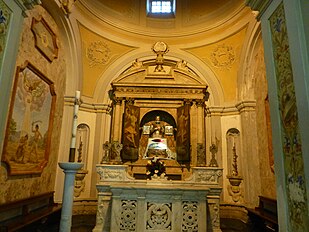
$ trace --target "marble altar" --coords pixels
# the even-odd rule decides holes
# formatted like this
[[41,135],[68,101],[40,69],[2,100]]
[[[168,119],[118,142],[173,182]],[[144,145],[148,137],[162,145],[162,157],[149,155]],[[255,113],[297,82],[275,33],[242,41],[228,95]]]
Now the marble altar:
[[97,185],[98,195],[98,205],[96,223],[93,232],[119,232],[123,231],[150,232],[167,232],[194,231],[198,232],[213,231],[220,231],[219,208],[221,189],[219,185],[219,179],[222,174],[222,169],[214,167],[206,167],[192,168],[192,176],[186,180],[181,181],[163,180],[136,180],[128,174],[128,165],[109,165],[99,164],[97,169],[100,179]]

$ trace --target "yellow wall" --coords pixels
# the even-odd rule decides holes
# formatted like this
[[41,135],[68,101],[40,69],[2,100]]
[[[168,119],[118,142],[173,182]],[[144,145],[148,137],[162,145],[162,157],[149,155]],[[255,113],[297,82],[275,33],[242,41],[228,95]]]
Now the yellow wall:
[[194,48],[187,49],[187,51],[191,53],[200,59],[208,66],[209,66],[216,75],[223,89],[225,101],[228,102],[235,101],[237,96],[237,78],[238,72],[240,68],[240,58],[247,29],[243,27],[243,29],[236,33],[222,40],[215,43]]
[[83,85],[82,90],[82,94],[85,96],[92,97],[97,83],[100,78],[111,64],[125,54],[135,49],[134,47],[129,46],[114,42],[103,37],[99,35],[80,24],[79,23],[79,28],[81,37],[82,45],[83,78],[82,81]]

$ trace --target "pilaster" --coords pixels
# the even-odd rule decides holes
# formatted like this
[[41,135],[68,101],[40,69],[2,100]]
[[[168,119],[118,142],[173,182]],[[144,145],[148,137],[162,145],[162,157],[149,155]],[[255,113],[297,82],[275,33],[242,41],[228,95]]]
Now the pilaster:
[[308,82],[309,65],[308,64],[308,14],[304,12],[309,6],[308,1],[273,0],[261,9],[256,7],[264,1],[247,1],[247,4],[255,10],[260,10],[258,18],[261,20],[262,32],[265,55],[266,70],[269,92],[272,132],[276,179],[279,223],[280,231],[305,231],[309,225],[308,213],[309,205],[308,201],[309,197],[308,189],[309,185],[308,179],[309,177],[309,145],[306,141],[309,135],[308,129],[309,125],[308,118],[309,113]]

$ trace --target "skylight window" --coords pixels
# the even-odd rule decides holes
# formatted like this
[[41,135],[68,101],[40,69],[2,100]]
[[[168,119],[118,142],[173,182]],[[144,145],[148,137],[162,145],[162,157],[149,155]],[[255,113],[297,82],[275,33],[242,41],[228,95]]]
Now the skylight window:
[[151,13],[172,13],[172,6],[171,1],[152,1],[151,4]]
[[163,15],[169,16],[174,15],[175,11],[175,0],[148,0],[148,4],[147,10],[148,14],[155,16],[156,15],[165,16]]

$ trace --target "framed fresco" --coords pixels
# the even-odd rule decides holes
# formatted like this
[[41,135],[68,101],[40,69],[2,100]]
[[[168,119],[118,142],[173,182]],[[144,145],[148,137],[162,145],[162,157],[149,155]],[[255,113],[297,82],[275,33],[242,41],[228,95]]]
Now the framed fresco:
[[35,46],[46,59],[50,62],[51,62],[56,58],[58,57],[58,48],[56,40],[56,36],[55,34],[45,20],[42,17],[38,20],[32,17],[31,31],[33,32],[35,41]]
[[27,61],[23,67],[17,67],[11,102],[5,137],[2,157],[2,161],[7,164],[9,175],[15,175],[38,174],[42,172],[48,161],[51,140],[51,136],[56,96],[54,89],[54,84],[42,73]]

